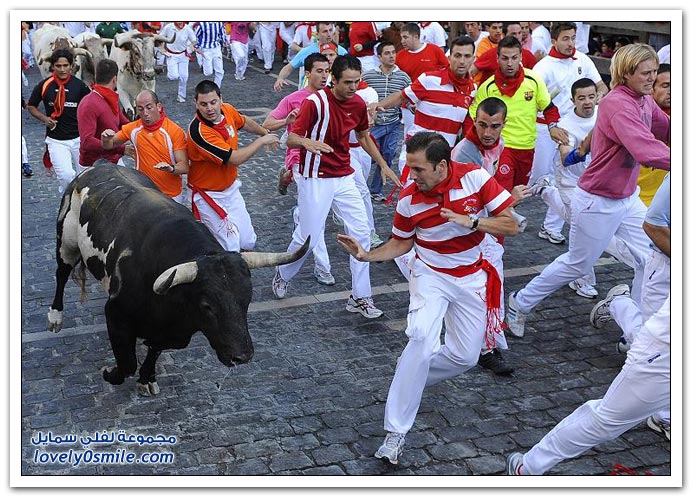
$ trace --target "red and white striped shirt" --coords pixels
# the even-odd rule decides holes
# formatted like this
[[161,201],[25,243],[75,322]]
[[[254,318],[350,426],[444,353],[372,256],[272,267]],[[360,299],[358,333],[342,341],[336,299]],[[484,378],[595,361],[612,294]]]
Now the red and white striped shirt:
[[451,187],[443,196],[434,197],[426,195],[420,191],[415,183],[410,184],[402,192],[398,202],[392,228],[392,236],[397,239],[410,239],[415,237],[414,249],[417,257],[433,269],[457,276],[463,276],[467,267],[477,262],[481,256],[480,245],[486,233],[475,231],[444,219],[440,214],[441,207],[446,207],[460,214],[479,214],[485,208],[492,217],[513,204],[512,196],[503,188],[480,166],[468,163],[459,163],[452,161],[450,165],[453,170],[449,173],[454,175]]
[[303,148],[300,150],[301,157],[299,169],[301,175],[307,178],[338,177],[349,175],[354,172],[350,164],[349,141],[349,132],[354,129],[356,132],[368,129],[368,120],[366,103],[360,96],[356,95],[344,101],[337,100],[333,95],[331,89],[325,88],[307,97],[301,105],[299,113],[293,127],[292,132],[300,136],[323,142],[331,146],[334,151],[330,153],[315,154]]
[[432,131],[440,133],[453,148],[458,133],[467,115],[476,91],[472,79],[461,80],[462,85],[455,87],[449,73],[449,68],[444,70],[423,73],[408,87],[402,90],[403,97],[416,106],[414,121],[409,133],[411,135],[421,131]]

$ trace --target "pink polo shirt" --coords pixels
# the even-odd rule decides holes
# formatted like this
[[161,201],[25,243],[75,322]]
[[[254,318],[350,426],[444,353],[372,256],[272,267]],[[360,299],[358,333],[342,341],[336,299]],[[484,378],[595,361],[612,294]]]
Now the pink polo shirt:
[[[308,89],[304,88],[288,95],[281,100],[275,109],[268,114],[275,119],[284,119],[293,109],[300,108],[302,102],[313,92]],[[300,148],[288,148],[286,152],[286,160],[285,162],[287,169],[300,162]],[[294,128],[295,122],[287,125],[287,132],[291,132]]]

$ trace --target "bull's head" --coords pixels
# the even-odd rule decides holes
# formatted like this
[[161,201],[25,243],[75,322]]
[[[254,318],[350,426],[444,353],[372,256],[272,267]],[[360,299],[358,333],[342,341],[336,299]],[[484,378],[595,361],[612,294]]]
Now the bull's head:
[[247,362],[253,357],[254,350],[247,326],[247,312],[252,295],[250,269],[254,268],[286,264],[297,260],[305,254],[309,245],[309,238],[299,250],[289,253],[263,253],[247,252],[242,254],[227,252],[205,256],[167,269],[154,281],[153,290],[157,295],[169,295],[172,301],[185,307],[187,318],[193,321],[206,337],[222,363],[227,366],[233,366]]

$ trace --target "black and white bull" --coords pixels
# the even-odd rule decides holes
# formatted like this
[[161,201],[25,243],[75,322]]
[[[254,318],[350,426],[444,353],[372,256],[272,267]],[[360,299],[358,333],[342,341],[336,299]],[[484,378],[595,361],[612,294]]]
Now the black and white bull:
[[290,263],[304,255],[308,245],[293,253],[274,254],[253,252],[239,253],[225,251],[205,226],[196,221],[189,210],[160,192],[150,179],[136,171],[121,167],[104,165],[93,167],[76,177],[63,194],[57,221],[56,258],[57,262],[55,298],[48,313],[48,329],[57,333],[63,324],[63,292],[70,274],[77,268],[81,268],[81,284],[84,293],[84,266],[101,283],[108,294],[105,310],[108,335],[116,361],[115,368],[102,370],[104,379],[113,385],[122,384],[126,378],[135,374],[137,367],[136,340],[141,337],[148,348],[146,357],[140,368],[137,389],[143,396],[160,392],[155,377],[155,363],[163,349],[185,349],[196,331],[202,331],[222,363],[229,367],[248,362],[255,353],[247,324],[247,313],[252,294],[250,268]]

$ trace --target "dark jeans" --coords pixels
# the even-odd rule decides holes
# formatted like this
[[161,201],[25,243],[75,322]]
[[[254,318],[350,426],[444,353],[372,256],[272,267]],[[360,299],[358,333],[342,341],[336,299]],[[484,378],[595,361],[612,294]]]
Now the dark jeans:
[[[401,125],[399,121],[386,125],[376,125],[372,127],[371,134],[377,144],[384,159],[391,168],[396,171],[397,169],[394,163],[396,150],[399,143]],[[373,194],[382,193],[382,181],[380,167],[375,163],[372,168],[373,170],[372,179],[369,185],[370,192]]]

